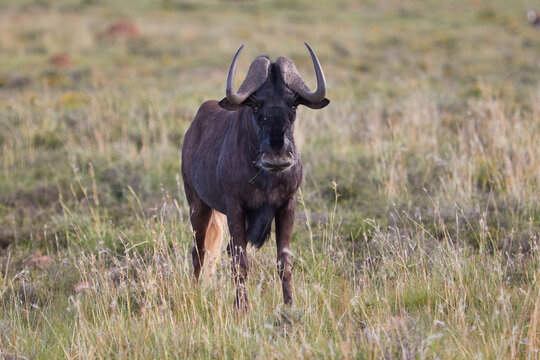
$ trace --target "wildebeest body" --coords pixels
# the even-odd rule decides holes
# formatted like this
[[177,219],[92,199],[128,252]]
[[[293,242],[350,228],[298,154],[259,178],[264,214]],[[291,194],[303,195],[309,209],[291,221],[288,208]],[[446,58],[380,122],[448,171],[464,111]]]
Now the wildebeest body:
[[247,293],[245,281],[248,270],[246,247],[249,242],[260,248],[269,237],[272,222],[275,221],[278,272],[281,278],[285,304],[292,304],[292,265],[290,259],[290,239],[294,221],[295,195],[302,178],[302,165],[293,137],[297,106],[304,105],[314,109],[324,108],[329,102],[325,97],[326,83],[318,60],[311,48],[306,44],[312,58],[317,78],[317,90],[312,92],[306,87],[291,59],[280,57],[273,64],[267,56],[258,56],[252,63],[244,81],[238,90],[234,90],[234,75],[240,48],[233,59],[228,75],[226,91],[227,97],[220,101],[211,100],[202,104],[185,136],[182,152],[182,173],[186,195],[190,208],[190,217],[195,235],[195,244],[192,251],[195,279],[199,278],[207,254],[219,254],[225,215],[232,240],[227,249],[232,258],[233,272],[236,289],[235,306],[242,308],[247,307]]
[[254,163],[257,158],[259,149],[257,135],[253,129],[251,109],[247,107],[233,112],[221,108],[216,100],[209,100],[201,106],[191,126],[186,134],[183,146],[182,159],[183,179],[190,179],[189,184],[205,204],[226,215],[228,200],[240,201],[247,211],[247,221],[248,241],[260,248],[268,237],[275,212],[279,208],[294,195],[301,182],[302,176],[302,164],[300,158],[296,155],[296,162],[289,171],[275,174],[257,168]]

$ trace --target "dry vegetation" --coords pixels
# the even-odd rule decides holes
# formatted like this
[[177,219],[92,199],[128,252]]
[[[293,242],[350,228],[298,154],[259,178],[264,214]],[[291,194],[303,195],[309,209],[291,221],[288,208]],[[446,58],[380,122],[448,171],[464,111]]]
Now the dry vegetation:
[[[26,0],[18,2],[0,1],[0,327],[0,356],[22,359],[81,358],[224,358],[485,359],[540,359],[540,54],[540,32],[526,23],[524,2],[354,1],[155,1]],[[248,43],[239,65],[245,71],[252,57],[261,53],[291,56],[307,79],[315,79],[302,41],[308,41],[318,53],[328,78],[331,106],[320,112],[300,110],[295,133],[305,165],[304,184],[299,197],[293,243],[295,306],[283,307],[272,242],[250,257],[252,264],[248,286],[253,310],[240,318],[233,313],[233,288],[227,256],[223,256],[215,277],[198,287],[192,283],[190,253],[192,238],[180,176],[180,151],[183,135],[202,100],[223,97],[226,69],[239,44]]]

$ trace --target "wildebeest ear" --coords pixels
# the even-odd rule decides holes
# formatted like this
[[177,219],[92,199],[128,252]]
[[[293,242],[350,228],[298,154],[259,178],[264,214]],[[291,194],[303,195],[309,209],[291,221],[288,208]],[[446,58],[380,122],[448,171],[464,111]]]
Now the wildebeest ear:
[[231,104],[226,97],[220,101],[219,102],[219,106],[227,110],[232,111],[237,110],[242,104],[239,105]]
[[318,102],[311,102],[304,99],[300,97],[299,96],[295,102],[299,105],[304,105],[312,109],[321,109],[327,106],[330,102],[326,97],[322,100]]

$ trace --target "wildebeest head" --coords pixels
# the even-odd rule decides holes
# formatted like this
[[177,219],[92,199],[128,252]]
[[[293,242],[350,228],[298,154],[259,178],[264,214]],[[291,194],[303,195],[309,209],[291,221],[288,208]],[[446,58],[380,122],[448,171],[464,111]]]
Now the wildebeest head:
[[313,93],[302,79],[292,61],[285,57],[279,57],[273,64],[267,56],[259,56],[252,62],[245,79],[238,91],[234,91],[234,78],[238,56],[245,45],[242,45],[235,55],[229,69],[226,88],[227,97],[220,101],[220,106],[231,111],[246,106],[251,108],[252,118],[259,142],[259,153],[256,165],[263,169],[276,172],[289,169],[294,164],[296,151],[293,138],[294,123],[296,116],[296,110],[299,105],[304,105],[314,109],[320,109],[328,105],[329,100],[325,98],[326,90],[326,84],[323,72],[319,62],[311,47],[305,43],[311,55],[317,77],[317,89]]

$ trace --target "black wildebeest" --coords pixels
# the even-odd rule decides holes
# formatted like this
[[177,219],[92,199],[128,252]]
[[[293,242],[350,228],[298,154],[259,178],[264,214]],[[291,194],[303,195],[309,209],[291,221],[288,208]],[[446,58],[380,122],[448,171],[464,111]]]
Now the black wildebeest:
[[295,205],[295,195],[302,178],[302,163],[294,142],[293,133],[297,106],[302,105],[318,110],[328,105],[329,100],[325,98],[326,84],[323,72],[315,54],[306,42],[314,65],[317,81],[317,88],[313,93],[302,79],[292,61],[285,57],[279,57],[273,64],[267,56],[259,56],[254,59],[243,82],[237,91],[233,87],[237,60],[243,46],[236,52],[229,69],[226,86],[226,98],[220,101],[211,100],[202,104],[185,136],[182,151],[182,172],[186,196],[190,207],[191,221],[195,236],[195,242],[192,252],[195,277],[198,281],[206,255],[219,252],[225,215],[232,239],[227,248],[232,259],[233,275],[236,287],[235,306],[242,309],[248,306],[247,292],[245,282],[248,270],[246,247],[248,242],[260,248],[269,236],[272,222],[275,218],[278,272],[282,282],[283,295],[285,304],[292,304],[290,245],[290,238],[293,226]]

